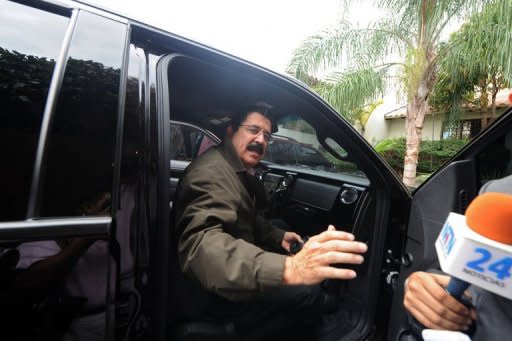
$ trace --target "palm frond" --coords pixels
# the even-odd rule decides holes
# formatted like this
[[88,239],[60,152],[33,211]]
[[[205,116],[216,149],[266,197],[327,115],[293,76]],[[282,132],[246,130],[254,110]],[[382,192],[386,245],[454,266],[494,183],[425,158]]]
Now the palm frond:
[[332,29],[326,29],[316,34],[305,39],[301,45],[293,52],[293,56],[287,68],[287,72],[293,75],[300,80],[306,81],[308,76],[315,73],[319,68],[327,68],[332,65],[337,63],[341,54],[344,43],[347,39],[347,34],[350,30],[350,24],[345,21],[341,21],[338,26]]
[[385,19],[365,28],[354,27],[345,21],[341,21],[339,25],[332,29],[323,31],[308,38],[295,51],[286,71],[299,79],[305,81],[312,75],[324,70],[340,68],[356,68],[364,64],[385,62],[387,57],[405,50],[406,46],[412,43],[408,38],[409,33],[400,27],[391,19]]
[[332,106],[339,112],[346,117],[352,112],[363,107],[369,102],[374,101],[382,96],[384,92],[388,67],[377,70],[371,67],[344,72],[335,72],[326,77],[325,81],[316,86],[314,90]]

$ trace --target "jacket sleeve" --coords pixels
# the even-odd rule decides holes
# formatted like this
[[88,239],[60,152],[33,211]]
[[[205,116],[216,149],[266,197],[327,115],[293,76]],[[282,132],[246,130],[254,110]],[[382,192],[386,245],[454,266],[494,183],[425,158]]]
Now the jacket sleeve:
[[281,284],[284,268],[285,256],[265,251],[258,247],[241,239],[237,239],[224,231],[235,224],[237,220],[237,212],[239,197],[235,188],[224,182],[216,175],[206,176],[199,174],[197,169],[196,174],[192,173],[185,177],[178,202],[176,221],[179,230],[183,231],[178,241],[178,255],[181,269],[185,273],[199,280],[203,287],[231,300],[242,300],[251,298],[258,292],[268,287],[274,287]]
[[283,239],[285,231],[273,225],[267,220],[260,215],[258,215],[255,221],[256,235],[258,236],[259,242],[262,246],[269,250],[284,251],[282,248],[281,243]]
[[[254,227],[258,245],[260,245],[267,250],[274,251],[280,253],[284,251],[281,245],[285,231],[277,227],[272,224],[260,214],[258,214],[255,219],[255,223]],[[266,209],[270,205],[263,182],[254,176],[247,176],[255,194],[256,208],[262,211]]]

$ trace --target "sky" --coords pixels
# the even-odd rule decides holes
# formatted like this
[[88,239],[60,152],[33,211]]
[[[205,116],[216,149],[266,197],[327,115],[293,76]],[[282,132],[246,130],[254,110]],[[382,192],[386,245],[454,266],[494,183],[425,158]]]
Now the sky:
[[343,12],[343,0],[262,0],[254,1],[232,0],[183,0],[179,1],[161,0],[82,0],[109,8],[133,18],[185,37],[189,38],[279,72],[284,72],[294,50],[307,37],[323,29],[336,24],[342,15],[349,16],[351,21],[367,23],[375,12],[368,0],[361,0],[356,7],[349,12]]

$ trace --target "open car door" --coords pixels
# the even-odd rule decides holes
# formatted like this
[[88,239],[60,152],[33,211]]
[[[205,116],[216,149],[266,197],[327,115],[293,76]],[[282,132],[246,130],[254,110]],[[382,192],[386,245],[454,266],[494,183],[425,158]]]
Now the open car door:
[[388,340],[411,340],[411,330],[403,304],[404,282],[411,273],[432,268],[439,268],[434,244],[449,212],[464,213],[469,203],[478,193],[479,188],[488,181],[506,176],[512,173],[512,111],[508,110],[487,129],[473,140],[451,160],[414,191],[411,204],[405,248],[401,258],[401,264],[398,279],[393,283],[394,291],[392,310],[390,315],[388,336]]

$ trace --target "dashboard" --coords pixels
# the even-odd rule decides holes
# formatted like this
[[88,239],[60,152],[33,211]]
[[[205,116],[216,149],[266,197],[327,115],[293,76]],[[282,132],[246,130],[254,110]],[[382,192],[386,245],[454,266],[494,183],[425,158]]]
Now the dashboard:
[[332,224],[341,229],[348,231],[352,231],[356,222],[358,213],[368,195],[369,181],[349,175],[341,175],[337,174],[327,176],[314,171],[301,170],[296,172],[288,167],[267,167],[258,170],[257,175],[262,181],[270,204],[269,218],[277,218],[282,219],[296,232],[302,235],[313,235],[325,230],[328,224]]

